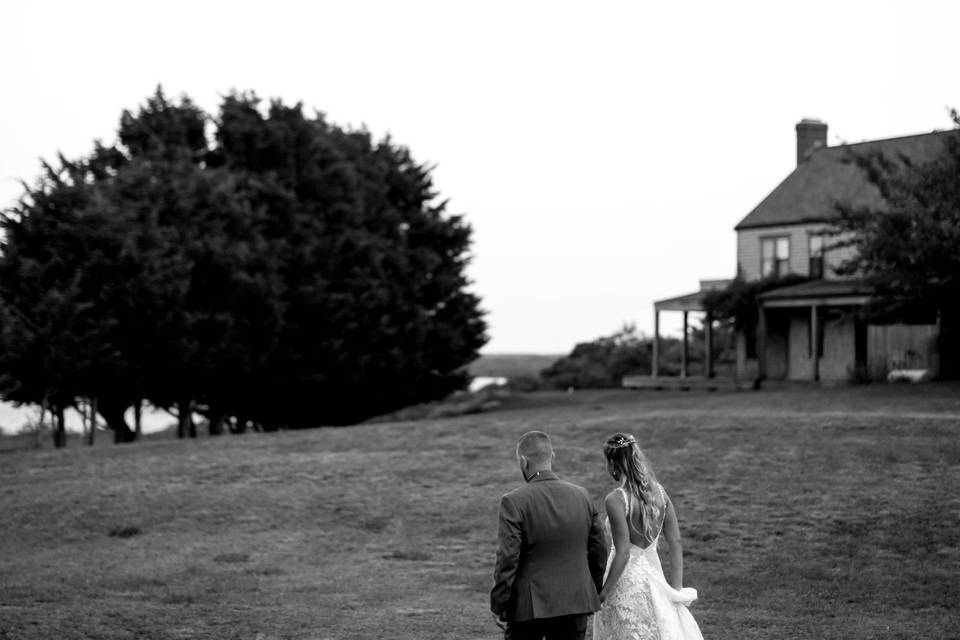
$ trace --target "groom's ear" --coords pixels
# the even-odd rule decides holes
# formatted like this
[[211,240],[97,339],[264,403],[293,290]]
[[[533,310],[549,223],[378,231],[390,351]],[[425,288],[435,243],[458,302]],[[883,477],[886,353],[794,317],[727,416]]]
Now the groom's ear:
[[529,465],[529,461],[526,456],[518,455],[518,461],[520,470],[522,475],[526,478],[528,473]]

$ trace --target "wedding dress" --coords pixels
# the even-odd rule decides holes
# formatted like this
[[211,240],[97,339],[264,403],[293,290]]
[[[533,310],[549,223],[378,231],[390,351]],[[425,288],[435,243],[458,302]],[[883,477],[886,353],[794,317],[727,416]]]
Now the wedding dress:
[[[593,640],[703,640],[702,634],[687,606],[698,598],[694,588],[673,589],[665,578],[657,551],[657,544],[662,530],[664,513],[661,513],[658,533],[650,545],[644,548],[631,543],[631,554],[623,573],[604,603],[602,608],[594,617]],[[626,491],[621,487],[621,493],[626,505],[626,515],[629,523],[631,501]],[[615,548],[609,554],[606,572],[608,575],[615,553]],[[609,519],[605,525],[609,536]]]

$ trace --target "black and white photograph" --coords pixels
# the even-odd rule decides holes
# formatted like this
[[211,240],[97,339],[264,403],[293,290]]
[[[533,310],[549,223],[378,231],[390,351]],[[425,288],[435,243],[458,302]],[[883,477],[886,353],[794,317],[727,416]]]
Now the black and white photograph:
[[7,0],[0,13],[0,640],[960,640],[960,4],[953,0],[812,0],[655,3],[629,1],[255,0]]

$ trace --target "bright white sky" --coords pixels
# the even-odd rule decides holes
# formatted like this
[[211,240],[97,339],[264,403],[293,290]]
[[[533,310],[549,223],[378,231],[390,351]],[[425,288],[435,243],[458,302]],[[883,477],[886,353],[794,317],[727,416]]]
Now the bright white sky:
[[[435,184],[454,213],[464,213],[475,230],[470,276],[488,314],[491,340],[484,352],[565,353],[577,342],[612,333],[626,321],[652,332],[652,301],[697,290],[698,279],[730,277],[735,272],[735,226],[795,165],[795,123],[807,116],[829,123],[829,144],[949,129],[948,108],[960,106],[957,62],[960,58],[960,3],[955,1],[651,2],[416,1],[266,2],[174,2],[9,0],[0,9],[0,207],[11,205],[21,192],[18,179],[34,180],[41,158],[88,153],[95,138],[113,142],[121,110],[137,108],[160,82],[169,96],[184,93],[213,114],[223,93],[235,88],[325,111],[336,124],[366,127],[409,147],[416,159],[436,163]],[[675,331],[677,319],[666,316],[666,332]]]

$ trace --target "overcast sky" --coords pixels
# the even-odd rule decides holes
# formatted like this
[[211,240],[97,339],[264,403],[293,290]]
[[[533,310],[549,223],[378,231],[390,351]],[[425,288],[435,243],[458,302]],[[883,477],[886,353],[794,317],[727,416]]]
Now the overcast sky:
[[[137,108],[159,83],[170,96],[185,93],[211,114],[229,89],[249,90],[324,111],[336,124],[366,127],[409,147],[416,159],[437,164],[434,182],[454,213],[463,213],[475,229],[470,276],[488,314],[491,338],[485,352],[562,353],[581,341],[612,333],[626,321],[652,332],[652,301],[697,290],[699,279],[730,277],[735,273],[735,226],[795,165],[795,123],[808,116],[829,124],[829,145],[950,128],[949,107],[960,107],[958,76],[960,3],[954,1],[792,2],[463,2],[447,1],[239,2],[125,2],[8,0],[0,7],[0,207],[10,206],[22,192],[17,180],[37,177],[41,158],[88,153],[95,138],[112,143],[121,110]],[[666,317],[667,331],[675,330],[679,319]]]

